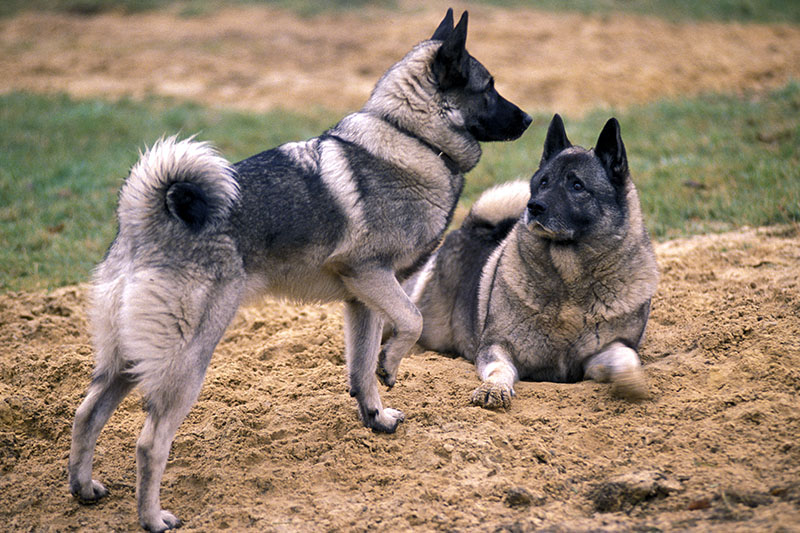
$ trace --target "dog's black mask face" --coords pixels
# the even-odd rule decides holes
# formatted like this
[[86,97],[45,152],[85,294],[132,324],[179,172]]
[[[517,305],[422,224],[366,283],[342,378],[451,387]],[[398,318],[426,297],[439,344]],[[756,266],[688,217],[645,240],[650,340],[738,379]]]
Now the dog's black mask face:
[[452,9],[448,13],[431,39],[443,41],[433,64],[433,72],[446,104],[455,124],[465,129],[477,140],[482,142],[514,140],[522,135],[532,121],[531,117],[514,104],[502,97],[495,88],[493,78],[486,68],[468,53],[465,49],[468,14],[464,12],[458,24],[452,29]]
[[536,236],[556,242],[573,243],[593,236],[617,233],[626,219],[624,196],[625,186],[629,178],[626,155],[616,119],[610,119],[600,136],[594,150],[573,147],[567,138],[561,118],[556,114],[549,127],[539,170],[530,178],[531,196],[524,217],[525,223]]

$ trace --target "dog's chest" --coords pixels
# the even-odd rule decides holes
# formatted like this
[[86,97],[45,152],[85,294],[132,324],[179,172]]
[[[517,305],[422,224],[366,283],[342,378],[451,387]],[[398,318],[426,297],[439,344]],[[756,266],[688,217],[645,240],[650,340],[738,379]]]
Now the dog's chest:
[[609,287],[589,276],[589,272],[577,261],[565,255],[559,256],[560,263],[541,261],[536,263],[524,262],[517,254],[509,254],[509,258],[501,264],[502,289],[494,296],[505,302],[493,302],[493,313],[506,316],[504,336],[507,342],[515,346],[519,364],[524,368],[536,368],[544,364],[567,368],[572,360],[581,358],[584,354],[613,339],[608,339],[609,310],[600,296],[607,298]]

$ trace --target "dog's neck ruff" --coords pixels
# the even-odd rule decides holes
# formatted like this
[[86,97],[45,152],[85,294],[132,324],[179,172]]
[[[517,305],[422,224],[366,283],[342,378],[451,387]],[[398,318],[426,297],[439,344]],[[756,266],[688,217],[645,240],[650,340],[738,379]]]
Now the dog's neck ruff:
[[399,124],[389,116],[382,115],[377,117],[388,124],[402,134],[415,140],[434,153],[437,157],[441,159],[452,174],[461,174],[463,171],[457,162],[448,154],[443,150],[435,146],[421,136]]

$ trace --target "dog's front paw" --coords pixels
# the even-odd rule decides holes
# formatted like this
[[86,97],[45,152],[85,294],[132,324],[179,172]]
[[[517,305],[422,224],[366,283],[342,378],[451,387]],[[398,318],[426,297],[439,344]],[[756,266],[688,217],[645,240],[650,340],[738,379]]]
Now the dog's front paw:
[[142,519],[140,522],[141,526],[146,530],[152,532],[161,532],[178,528],[182,525],[181,521],[171,513],[162,509],[153,519],[147,519],[149,520]]
[[396,378],[397,368],[391,369],[388,367],[386,353],[385,349],[380,351],[376,372],[377,377],[380,383],[390,389],[396,384]]
[[91,505],[96,503],[110,493],[101,483],[91,479],[91,483],[83,487],[78,486],[74,486],[70,489],[73,495],[81,505]]
[[364,416],[364,425],[376,432],[387,433],[391,434],[395,432],[400,423],[404,421],[405,417],[401,411],[389,408],[371,411]]
[[484,381],[481,386],[474,390],[471,397],[471,403],[489,409],[503,408],[506,409],[510,407],[511,402],[511,398],[514,394],[513,388],[504,383],[500,383],[488,381]]

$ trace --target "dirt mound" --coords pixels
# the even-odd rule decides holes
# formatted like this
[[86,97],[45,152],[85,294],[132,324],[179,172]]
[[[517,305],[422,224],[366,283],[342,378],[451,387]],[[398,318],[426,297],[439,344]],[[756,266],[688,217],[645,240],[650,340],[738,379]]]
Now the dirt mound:
[[[43,92],[64,91],[80,97],[142,97],[149,94],[174,96],[220,107],[260,110],[278,107],[306,110],[313,104],[340,111],[360,109],[378,77],[415,43],[429,37],[449,3],[433,2],[406,2],[400,13],[372,9],[303,19],[284,11],[254,7],[223,10],[207,16],[188,18],[162,11],[132,16],[109,14],[90,17],[34,13],[0,21],[0,92],[23,89]],[[468,47],[496,76],[501,93],[527,108],[576,113],[601,105],[624,106],[663,97],[713,91],[761,90],[779,86],[800,75],[800,28],[788,25],[699,23],[679,24],[652,18],[627,15],[590,16],[470,5],[471,23]]]
[[[373,434],[359,425],[354,402],[346,392],[340,305],[301,306],[271,301],[241,311],[215,353],[200,399],[177,434],[163,483],[163,504],[186,520],[184,530],[321,531],[409,530],[558,531],[700,530],[705,531],[800,531],[800,419],[797,398],[800,391],[800,281],[800,236],[796,228],[772,228],[671,241],[656,246],[662,275],[642,353],[654,399],[633,405],[613,398],[605,385],[586,382],[577,384],[521,383],[509,412],[492,412],[468,405],[469,392],[479,383],[470,364],[428,352],[411,355],[401,364],[399,384],[384,396],[385,404],[405,410],[408,419],[394,436]],[[92,356],[85,316],[85,285],[45,293],[0,295],[0,520],[10,530],[136,530],[134,444],[144,417],[136,394],[123,403],[99,438],[94,474],[111,489],[110,497],[94,507],[82,507],[67,493],[66,470],[72,417],[90,379]]]

